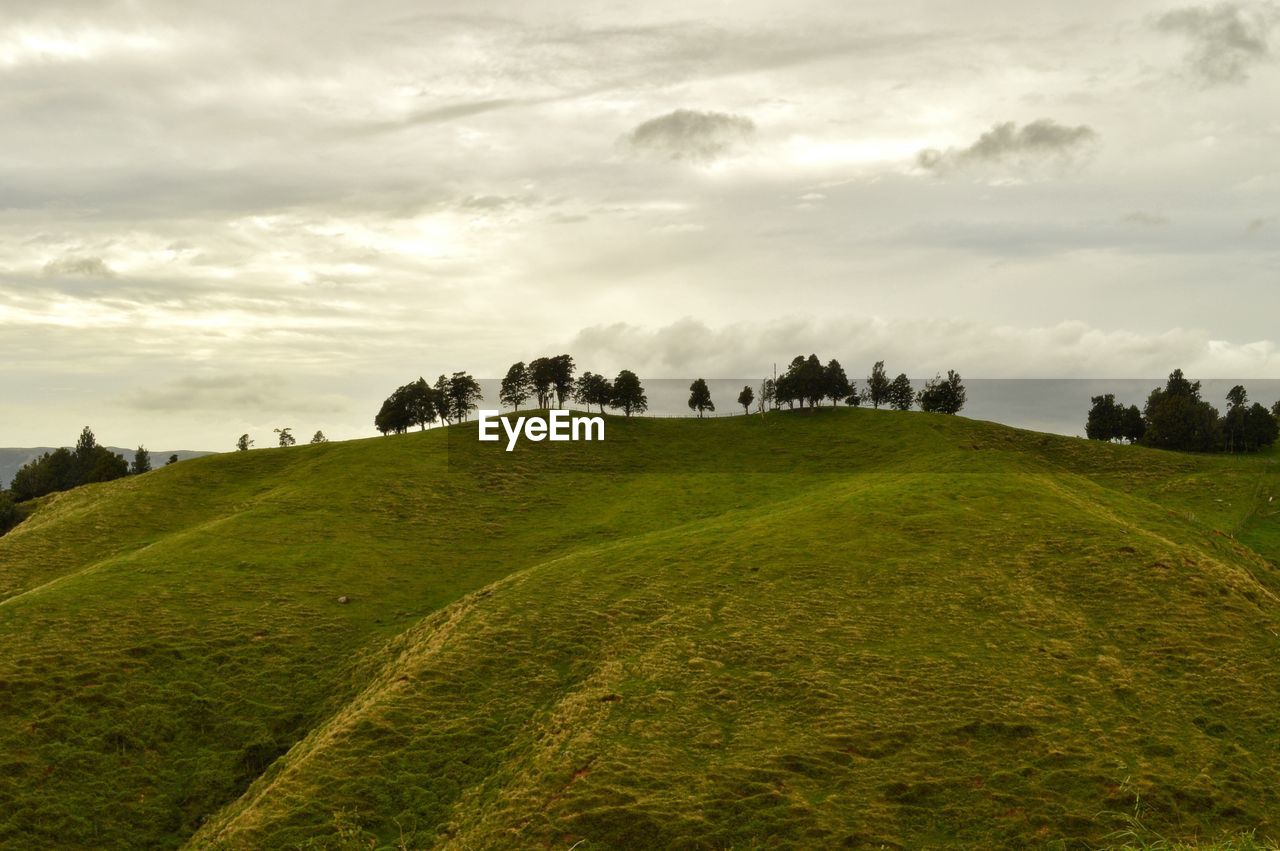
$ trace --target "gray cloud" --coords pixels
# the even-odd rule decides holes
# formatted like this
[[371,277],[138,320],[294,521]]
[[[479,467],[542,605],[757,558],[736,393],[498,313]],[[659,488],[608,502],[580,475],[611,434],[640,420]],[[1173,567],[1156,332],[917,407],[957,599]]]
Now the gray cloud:
[[346,405],[342,398],[330,395],[313,395],[295,390],[283,376],[269,373],[220,373],[186,376],[173,380],[159,387],[139,389],[125,397],[125,404],[143,411],[156,412],[189,411],[269,413],[331,413],[344,411]]
[[1019,127],[1016,122],[1006,122],[995,125],[967,147],[941,150],[934,148],[923,149],[917,156],[917,164],[928,171],[941,172],[975,166],[1008,165],[1020,168],[1047,164],[1066,164],[1080,156],[1098,137],[1097,131],[1086,125],[1066,126],[1047,118],[1042,118]]
[[633,129],[624,139],[633,150],[675,160],[684,160],[703,163],[713,161],[729,154],[752,137],[756,129],[753,120],[743,116],[719,112],[679,109],[664,115],[645,121]]
[[1161,31],[1184,34],[1193,44],[1187,60],[1194,72],[1209,84],[1241,83],[1247,80],[1252,66],[1268,58],[1270,33],[1280,16],[1280,7],[1270,3],[1242,4],[1224,2],[1217,5],[1184,7],[1164,14],[1155,23]]
[[42,272],[46,277],[81,276],[95,278],[110,278],[115,276],[114,272],[100,257],[92,256],[71,256],[49,261],[44,266]]
[[1145,226],[1154,227],[1168,224],[1170,220],[1168,216],[1161,214],[1138,210],[1129,213],[1122,217],[1121,221],[1127,223]]

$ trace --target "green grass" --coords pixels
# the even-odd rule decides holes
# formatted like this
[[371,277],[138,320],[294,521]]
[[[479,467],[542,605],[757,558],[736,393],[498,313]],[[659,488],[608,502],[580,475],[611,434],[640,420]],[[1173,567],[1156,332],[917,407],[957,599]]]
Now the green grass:
[[857,410],[708,420],[610,420],[605,444],[529,444],[510,454],[473,440],[474,425],[390,438],[209,457],[52,497],[0,543],[0,846],[15,847],[417,848],[850,847],[1268,847],[1280,834],[1280,472],[1274,457],[1198,457],[1054,437],[956,418]]

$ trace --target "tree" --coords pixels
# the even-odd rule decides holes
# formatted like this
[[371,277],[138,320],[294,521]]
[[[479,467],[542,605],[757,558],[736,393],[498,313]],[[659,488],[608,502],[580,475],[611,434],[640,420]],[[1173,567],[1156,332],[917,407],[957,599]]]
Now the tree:
[[550,408],[550,400],[555,382],[555,367],[549,358],[541,357],[530,362],[528,368],[530,380],[539,408]]
[[1144,416],[1147,427],[1142,439],[1142,444],[1160,448],[1188,451],[1213,451],[1222,445],[1218,411],[1200,397],[1201,383],[1188,381],[1179,368],[1170,375],[1164,388],[1156,388],[1150,393],[1144,408]]
[[236,443],[236,447],[237,451],[247,451],[254,445],[254,441],[250,439],[248,434],[246,433],[239,438]]
[[796,401],[800,401],[803,408],[803,399],[800,390],[800,374],[804,365],[804,356],[798,356],[793,359],[784,373],[775,380],[774,396],[777,406],[786,405],[790,409],[794,408]]
[[178,463],[179,459],[178,455],[176,453],[170,455],[167,461],[165,466],[169,466]]
[[13,495],[7,491],[0,491],[0,536],[18,524],[22,518]]
[[289,447],[296,444],[296,440],[291,433],[291,426],[284,428],[278,428],[273,430],[278,436],[278,447]]
[[1271,409],[1271,413],[1276,419],[1280,420],[1280,401],[1277,401]]
[[405,433],[412,424],[403,386],[394,392],[383,402],[374,420],[374,426],[384,436],[390,433],[399,434]]
[[622,409],[625,415],[629,417],[634,413],[644,413],[647,409],[647,398],[644,392],[640,381],[633,371],[622,369],[613,382],[613,393],[610,403],[610,407]]
[[1122,409],[1120,432],[1119,436],[1131,444],[1138,443],[1142,438],[1146,430],[1146,424],[1141,412],[1136,405],[1131,405],[1127,408]]
[[393,396],[399,396],[396,405],[403,410],[402,416],[410,424],[417,424],[422,431],[431,423],[436,421],[440,403],[433,388],[426,383],[424,377],[398,389]]
[[450,379],[450,389],[448,397],[449,405],[456,420],[465,421],[471,412],[483,398],[480,386],[476,379],[466,372],[455,372]]
[[854,389],[848,379],[844,369],[836,359],[831,359],[824,369],[824,388],[826,397],[832,400],[833,406],[850,398],[854,393]]
[[575,402],[588,406],[595,405],[599,407],[600,412],[604,413],[604,407],[610,404],[613,394],[613,387],[605,376],[586,371],[578,378],[574,385],[572,397]]
[[774,379],[767,378],[762,381],[759,402],[759,408],[762,412],[768,410],[774,405],[776,396],[776,387]]
[[569,354],[561,354],[550,359],[550,375],[558,407],[563,407],[565,399],[568,398],[573,388],[573,379],[575,368],[574,359]]
[[135,475],[149,472],[152,468],[150,453],[141,445],[136,448],[133,464],[130,472]]
[[873,366],[871,374],[867,380],[867,398],[877,410],[882,404],[890,401],[890,384],[885,369],[884,361],[877,361]]
[[1245,426],[1244,439],[1246,448],[1253,452],[1264,449],[1274,444],[1280,435],[1280,425],[1275,418],[1265,407],[1258,403],[1254,403],[1248,410]]
[[749,385],[745,385],[739,395],[737,401],[744,409],[744,414],[749,414],[751,406],[754,400],[754,392]]
[[520,361],[512,365],[508,370],[500,385],[499,400],[502,404],[507,405],[518,411],[523,404],[534,394],[534,388],[529,371],[524,362]]
[[1233,452],[1246,451],[1246,430],[1249,413],[1247,392],[1242,385],[1235,385],[1227,394],[1227,410],[1220,424],[1222,430],[1226,451]]
[[1109,441],[1121,439],[1123,431],[1123,415],[1124,409],[1116,404],[1114,393],[1091,397],[1092,406],[1088,412],[1085,429],[1087,438],[1094,440]]
[[827,378],[826,371],[814,353],[807,357],[801,356],[794,357],[785,374],[778,379],[776,391],[780,400],[791,405],[798,400],[802,409],[807,404],[814,408],[827,394]]
[[967,399],[967,395],[959,374],[953,370],[949,370],[945,380],[938,376],[927,382],[925,388],[918,394],[918,401],[922,410],[953,415],[962,410]]
[[433,393],[432,398],[440,418],[445,425],[449,425],[453,419],[452,392],[451,380],[442,373],[432,387]]
[[313,436],[310,441],[312,445],[325,443],[329,442],[327,437],[324,434],[322,430],[318,430]]
[[715,408],[708,386],[703,378],[697,378],[690,384],[690,395],[688,401],[688,408],[697,411],[699,418],[703,417],[704,411],[710,410],[714,412]]
[[[882,402],[887,402],[891,408],[901,411],[907,411],[911,409],[915,400],[915,391],[905,373],[900,373],[888,386]],[[867,395],[870,397],[870,390]]]

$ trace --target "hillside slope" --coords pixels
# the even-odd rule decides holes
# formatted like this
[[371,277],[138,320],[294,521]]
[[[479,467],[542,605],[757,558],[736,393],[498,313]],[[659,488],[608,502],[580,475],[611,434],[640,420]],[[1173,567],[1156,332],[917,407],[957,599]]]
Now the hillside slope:
[[0,842],[6,846],[378,847],[703,847],[1102,843],[1140,799],[1145,824],[1179,838],[1280,833],[1280,589],[1277,467],[1271,458],[1198,458],[1052,437],[954,418],[867,410],[700,421],[610,420],[605,444],[526,444],[510,455],[474,441],[474,426],[383,439],[216,456],[53,497],[0,545]]

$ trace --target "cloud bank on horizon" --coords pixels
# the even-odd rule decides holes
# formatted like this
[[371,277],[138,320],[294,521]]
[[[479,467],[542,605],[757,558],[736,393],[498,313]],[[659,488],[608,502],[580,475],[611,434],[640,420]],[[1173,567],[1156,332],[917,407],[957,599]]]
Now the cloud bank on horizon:
[[382,0],[316,12],[306,3],[13,0],[0,30],[0,110],[6,131],[0,174],[0,445],[47,443],[92,421],[105,441],[220,446],[228,433],[296,414],[336,437],[366,435],[378,399],[407,378],[461,369],[499,376],[511,360],[567,349],[596,372],[626,366],[656,375],[757,375],[801,350],[839,357],[851,367],[880,356],[922,376],[952,366],[971,376],[1157,376],[1176,366],[1207,377],[1280,377],[1274,318],[1280,307],[1280,170],[1277,166],[1280,8],[1275,2],[1078,4],[1046,8],[986,0],[981,10],[938,2],[801,2],[780,18],[773,3],[653,3],[623,12],[585,3],[473,3],[463,15],[445,4]]

